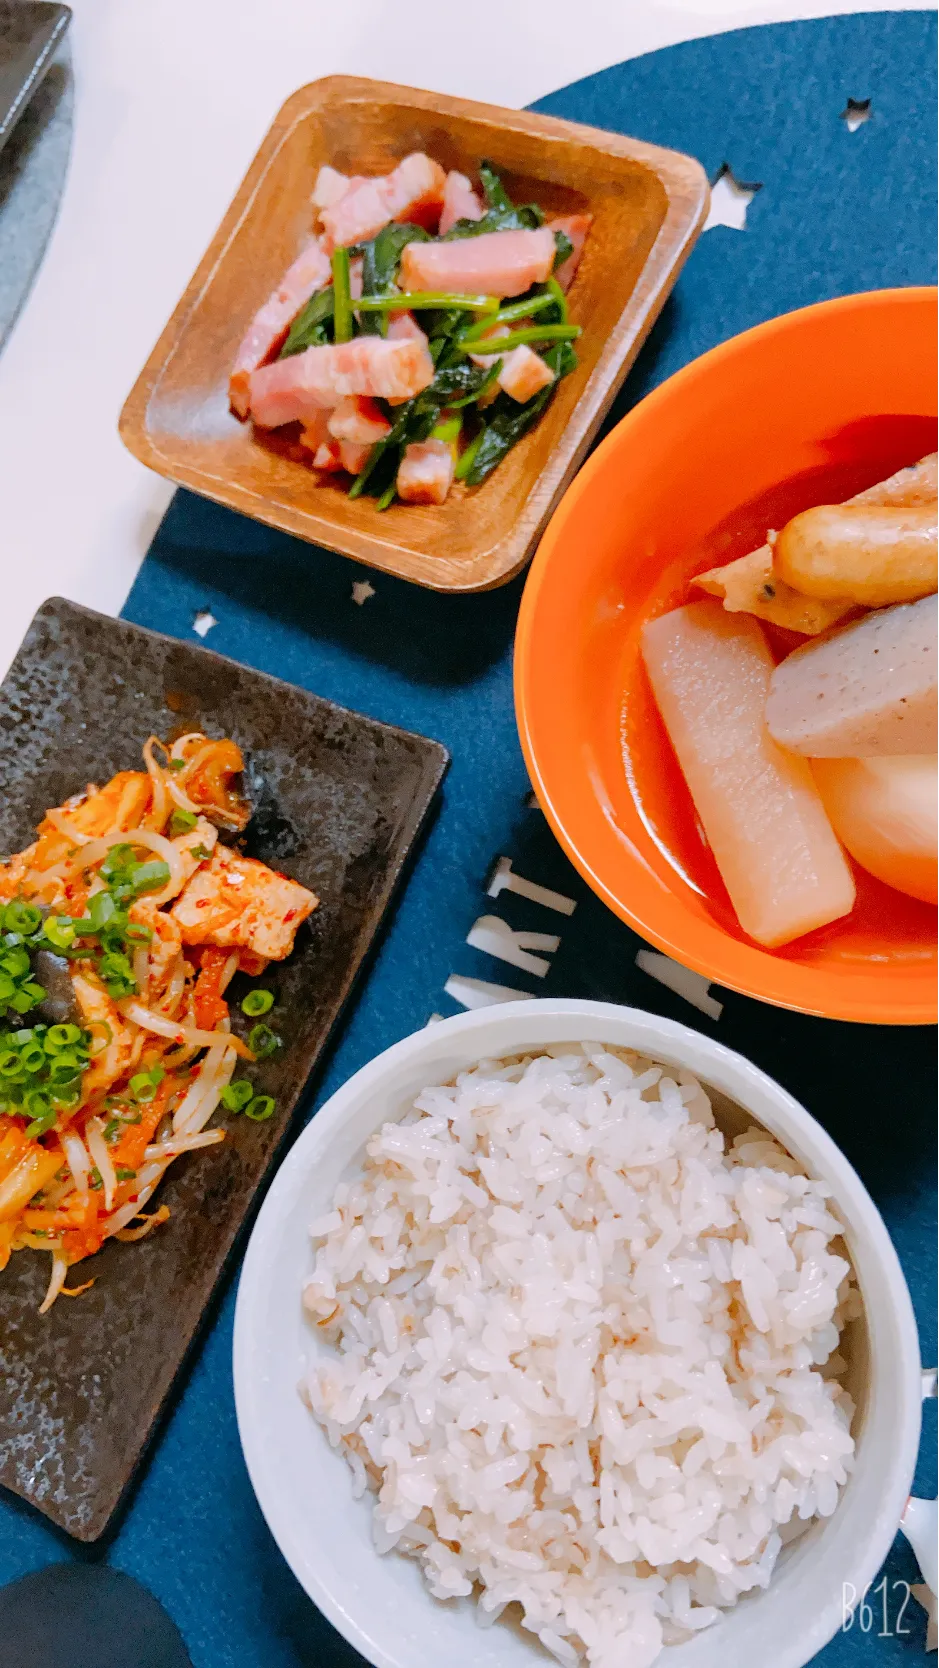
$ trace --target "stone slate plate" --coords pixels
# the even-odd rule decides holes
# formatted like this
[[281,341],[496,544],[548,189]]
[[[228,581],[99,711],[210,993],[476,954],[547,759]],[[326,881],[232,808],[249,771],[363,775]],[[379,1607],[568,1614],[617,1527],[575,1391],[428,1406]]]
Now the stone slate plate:
[[140,747],[150,733],[166,736],[195,728],[233,736],[246,754],[246,786],[255,806],[246,850],[314,889],[321,905],[299,932],[293,957],[264,976],[277,995],[274,1017],[287,1046],[274,1059],[251,1069],[260,1091],[276,1096],[277,1113],[262,1125],[231,1116],[224,1144],[177,1160],[156,1196],[172,1210],[167,1224],[139,1244],[111,1242],[83,1268],[81,1278],[96,1277],[93,1288],[75,1301],[60,1300],[45,1318],[37,1314],[48,1277],[48,1257],[23,1251],[0,1273],[0,1481],[81,1541],[102,1535],[130,1482],[257,1192],[285,1138],[293,1111],[372,942],[450,760],[443,746],[372,720],[208,651],[53,598],[40,609],[0,690],[0,851],[25,846],[44,811],[86,784],[140,765]]
[[68,27],[72,14],[67,6],[46,0],[0,0],[0,149],[8,137],[50,64],[58,43]]

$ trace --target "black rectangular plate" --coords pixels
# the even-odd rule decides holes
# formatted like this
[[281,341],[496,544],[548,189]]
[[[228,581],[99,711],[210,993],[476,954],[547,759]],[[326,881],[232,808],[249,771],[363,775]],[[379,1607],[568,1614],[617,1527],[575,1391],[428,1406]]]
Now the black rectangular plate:
[[211,652],[53,598],[40,609],[0,690],[0,853],[27,845],[44,811],[91,781],[103,782],[120,769],[138,768],[145,738],[199,728],[233,737],[243,750],[254,811],[246,849],[314,890],[321,904],[300,931],[293,956],[264,975],[277,994],[276,1023],[288,1043],[279,1055],[252,1070],[261,1091],[277,1097],[277,1113],[265,1124],[229,1116],[225,1143],[178,1159],[156,1196],[171,1207],[171,1219],[148,1239],[134,1244],[112,1242],[71,1277],[70,1285],[95,1275],[94,1288],[76,1300],[59,1300],[44,1318],[37,1313],[48,1277],[49,1257],[26,1251],[16,1254],[0,1277],[0,1480],[72,1535],[86,1542],[101,1536],[129,1484],[262,1180],[286,1137],[290,1117],[389,905],[394,887],[450,761],[442,745],[359,715]]
[[72,14],[67,6],[48,0],[0,0],[0,149],[5,142],[46,71],[60,39],[68,27]]

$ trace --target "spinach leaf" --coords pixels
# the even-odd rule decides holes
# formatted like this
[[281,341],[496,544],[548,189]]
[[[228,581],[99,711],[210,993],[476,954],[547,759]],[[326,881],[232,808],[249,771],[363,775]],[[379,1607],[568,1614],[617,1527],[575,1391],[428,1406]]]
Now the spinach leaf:
[[429,349],[435,365],[454,356],[451,352],[454,336],[466,325],[466,314],[460,311],[443,309],[421,315],[421,323],[427,334]]
[[458,400],[462,404],[466,396],[474,399],[492,379],[490,366],[480,367],[474,365],[465,357],[460,362],[437,370],[433,381],[413,403],[429,398],[441,408]]
[[363,294],[369,295],[386,293],[393,287],[404,248],[412,241],[429,241],[429,234],[422,228],[413,224],[392,222],[383,227],[374,238],[362,245],[363,263]]
[[571,342],[564,341],[556,344],[545,352],[543,356],[552,369],[556,372],[557,380],[561,380],[573,371],[579,363],[576,352]]
[[[394,286],[403,250],[410,241],[429,241],[429,234],[421,227],[408,223],[390,222],[377,233],[375,237],[361,246],[363,260],[362,277],[363,295],[380,295],[389,292]],[[387,328],[387,318],[381,314],[362,313],[359,317],[360,328],[363,334],[383,335]]]
[[553,234],[556,247],[556,252],[552,269],[555,273],[573,253],[574,246],[567,234],[559,230],[555,230]]
[[278,357],[282,359],[304,351],[311,346],[324,345],[332,339],[331,329],[334,307],[334,290],[330,285],[312,295],[294,321]]
[[511,210],[513,205],[503,185],[500,177],[490,162],[484,159],[479,164],[479,175],[487,204],[490,209]]
[[480,484],[497,466],[509,451],[528,431],[542,413],[553,396],[558,382],[576,366],[577,358],[569,343],[556,343],[542,355],[556,375],[557,381],[540,391],[524,404],[519,404],[503,393],[493,403],[487,425],[476,449],[472,466],[465,478],[469,486]]
[[497,208],[490,209],[477,221],[461,219],[438,241],[453,241],[501,230],[535,229],[544,223],[544,216],[537,204],[533,203],[517,207]]

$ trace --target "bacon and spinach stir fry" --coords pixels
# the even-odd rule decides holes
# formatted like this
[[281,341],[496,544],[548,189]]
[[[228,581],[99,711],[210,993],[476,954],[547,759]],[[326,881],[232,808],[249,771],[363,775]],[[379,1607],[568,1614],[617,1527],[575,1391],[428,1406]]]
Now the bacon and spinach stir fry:
[[248,327],[230,377],[230,401],[235,414],[267,430],[298,424],[298,450],[320,474],[344,471],[351,479],[350,496],[370,495],[383,510],[394,502],[443,504],[455,479],[474,487],[485,479],[542,414],[562,378],[575,368],[579,326],[570,320],[567,298],[592,220],[588,214],[548,219],[536,203],[513,205],[496,171],[486,162],[479,167],[479,190],[457,170],[447,173],[424,153],[413,153],[384,177],[346,176],[327,166],[319,169],[312,200],[320,227]]

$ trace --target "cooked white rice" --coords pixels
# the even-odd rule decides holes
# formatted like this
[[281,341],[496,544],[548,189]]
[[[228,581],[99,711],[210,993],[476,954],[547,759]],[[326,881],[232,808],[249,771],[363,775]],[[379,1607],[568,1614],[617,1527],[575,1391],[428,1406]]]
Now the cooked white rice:
[[690,1074],[596,1045],[565,1045],[533,1057],[481,1064],[451,1085],[426,1089],[401,1123],[388,1123],[369,1141],[360,1178],[337,1187],[333,1211],[312,1225],[317,1260],[303,1297],[323,1340],[304,1387],[311,1408],[352,1468],[356,1494],[373,1489],[376,1547],[415,1555],[436,1598],[477,1593],[481,1622],[516,1603],[524,1623],[562,1663],[585,1657],[596,1668],[647,1668],[663,1647],[709,1625],[744,1592],[768,1585],[781,1545],[816,1517],[833,1513],[852,1461],[851,1400],[837,1382],[839,1330],[859,1305],[824,1184],[809,1179],[767,1133],[754,1127],[726,1148],[704,1090]]

